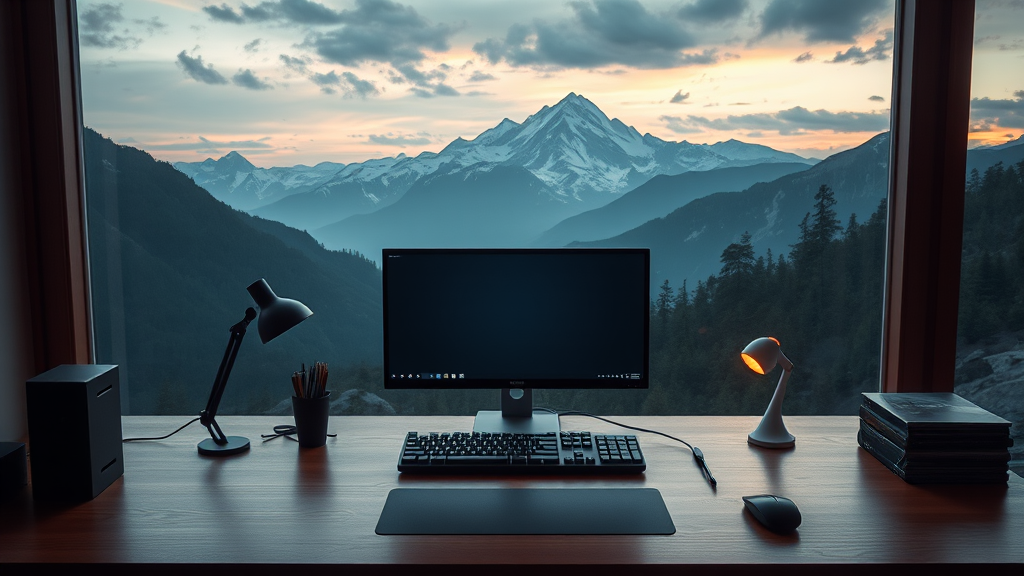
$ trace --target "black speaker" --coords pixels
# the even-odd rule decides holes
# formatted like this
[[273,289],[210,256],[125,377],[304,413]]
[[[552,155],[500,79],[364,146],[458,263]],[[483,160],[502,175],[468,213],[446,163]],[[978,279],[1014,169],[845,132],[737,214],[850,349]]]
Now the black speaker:
[[61,365],[26,382],[32,492],[34,498],[50,500],[88,500],[94,498],[124,473],[118,367],[114,365]]

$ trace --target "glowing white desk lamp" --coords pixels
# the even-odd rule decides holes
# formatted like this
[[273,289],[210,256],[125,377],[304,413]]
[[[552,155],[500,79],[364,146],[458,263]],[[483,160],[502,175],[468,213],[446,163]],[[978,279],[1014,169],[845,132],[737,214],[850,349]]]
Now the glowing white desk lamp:
[[753,341],[742,350],[741,357],[749,368],[759,374],[765,374],[775,368],[777,364],[783,368],[783,372],[769,405],[758,427],[748,435],[748,443],[767,448],[786,448],[794,446],[795,438],[786,428],[782,418],[781,407],[786,389],[786,384],[794,366],[781,350],[778,339],[770,337],[762,337]]

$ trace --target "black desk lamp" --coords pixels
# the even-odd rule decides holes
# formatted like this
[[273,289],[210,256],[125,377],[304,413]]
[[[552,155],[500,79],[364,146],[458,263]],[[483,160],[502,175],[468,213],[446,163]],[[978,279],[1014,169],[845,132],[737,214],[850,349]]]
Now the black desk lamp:
[[[256,311],[250,306],[245,312],[244,318],[229,329],[231,334],[225,354],[218,371],[206,408],[200,414],[200,422],[208,428],[212,438],[204,440],[198,444],[199,454],[220,456],[239,453],[249,449],[251,444],[247,438],[238,436],[225,436],[214,419],[232,367],[249,323],[258,317]],[[248,286],[247,290],[259,308],[258,332],[263,343],[267,343],[313,314],[309,308],[297,301],[276,296],[265,280],[261,279]]]

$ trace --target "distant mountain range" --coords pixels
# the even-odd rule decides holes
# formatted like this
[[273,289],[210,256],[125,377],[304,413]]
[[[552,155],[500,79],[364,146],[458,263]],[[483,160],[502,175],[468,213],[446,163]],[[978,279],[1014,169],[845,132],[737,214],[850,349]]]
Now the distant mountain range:
[[[770,248],[775,256],[788,253],[799,237],[799,225],[804,215],[813,210],[814,195],[823,184],[833,188],[837,202],[834,208],[844,227],[851,214],[856,214],[859,222],[863,222],[875,211],[887,193],[888,179],[889,133],[882,133],[853,149],[833,155],[807,170],[786,175],[770,182],[757,183],[742,191],[711,194],[693,201],[659,218],[652,219],[629,231],[601,240],[570,244],[583,247],[646,246],[652,250],[652,287],[667,279],[677,288],[685,278],[692,289],[696,282],[720,271],[722,250],[731,243],[738,242],[741,234],[749,231],[756,255],[763,255]],[[1024,142],[1013,146],[970,150],[967,159],[968,169],[976,168],[981,172],[999,162],[1009,164],[1024,161]],[[619,200],[624,203],[638,189]]]
[[299,229],[313,231],[353,215],[373,212],[397,202],[416,182],[427,176],[477,173],[500,166],[525,169],[544,185],[543,192],[567,208],[560,213],[571,215],[603,205],[658,175],[769,163],[815,163],[800,156],[734,140],[709,145],[665,141],[607,117],[597,106],[582,96],[571,93],[554,106],[546,106],[520,124],[506,118],[472,140],[456,139],[438,153],[424,152],[413,158],[402,155],[341,166],[337,164],[287,168],[256,169],[235,152],[219,160],[209,159],[200,163],[178,163],[174,165],[228,204]]
[[982,172],[989,167],[1001,162],[1005,165],[1013,165],[1024,159],[1024,135],[1015,140],[995,146],[974,148],[968,152],[966,170],[969,175],[972,169],[977,169]]
[[186,175],[216,198],[237,209],[249,211],[277,201],[286,196],[310,190],[337,174],[346,165],[329,162],[324,162],[312,167],[301,165],[290,167],[258,168],[234,150],[216,161],[210,158],[202,162],[175,162],[174,167]]
[[617,235],[653,219],[658,218],[696,199],[715,192],[741,191],[758,182],[768,182],[788,174],[807,170],[809,165],[802,163],[771,163],[743,167],[721,168],[705,171],[697,171],[674,175],[660,175],[604,206],[567,218],[542,234],[533,244],[540,246],[563,246],[575,241],[597,240]]
[[[520,124],[507,119],[471,140],[457,139],[439,153],[378,159],[359,163],[270,169],[264,175],[235,152],[221,159],[177,168],[191,172],[196,182],[237,182],[236,190],[246,190],[244,182],[265,182],[273,170],[282,189],[262,198],[281,198],[251,210],[255,214],[307,231],[328,249],[349,249],[378,260],[381,248],[408,246],[456,247],[547,246],[648,246],[653,249],[653,287],[666,278],[677,287],[684,279],[695,282],[719,271],[722,249],[749,231],[757,254],[787,254],[798,237],[800,220],[813,208],[813,195],[823,183],[833,188],[838,203],[836,209],[844,225],[853,212],[863,222],[875,211],[886,193],[888,177],[888,134],[879,134],[856,148],[832,156],[820,162],[734,140],[708,145],[664,141],[608,118],[588,99],[571,93],[553,107],[546,106]],[[1024,141],[969,151],[967,166],[982,171],[998,162],[1013,164],[1024,158]]]
[[822,184],[832,187],[837,203],[834,208],[844,226],[851,213],[856,213],[859,221],[864,222],[877,208],[887,191],[889,143],[888,132],[874,137],[856,148],[833,155],[807,170],[783,176],[771,182],[755,184],[743,191],[718,193],[699,198],[672,212],[619,235],[598,241],[572,244],[580,246],[646,246],[652,249],[652,287],[667,279],[677,288],[685,278],[692,289],[701,280],[720,271],[722,250],[731,243],[738,242],[742,233],[749,232],[756,254],[763,255],[769,247],[775,255],[788,253],[799,237],[799,222],[813,207],[815,194]]

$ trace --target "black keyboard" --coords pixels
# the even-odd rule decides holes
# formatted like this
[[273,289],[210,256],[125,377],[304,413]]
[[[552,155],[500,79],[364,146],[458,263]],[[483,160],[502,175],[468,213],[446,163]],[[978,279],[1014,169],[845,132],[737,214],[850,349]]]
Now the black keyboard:
[[540,434],[511,434],[464,432],[442,433],[426,433],[408,432],[400,455],[398,471],[405,473],[506,474],[512,473],[561,474],[620,474],[641,473],[647,468],[636,437],[631,435],[598,435],[587,432],[568,432]]

